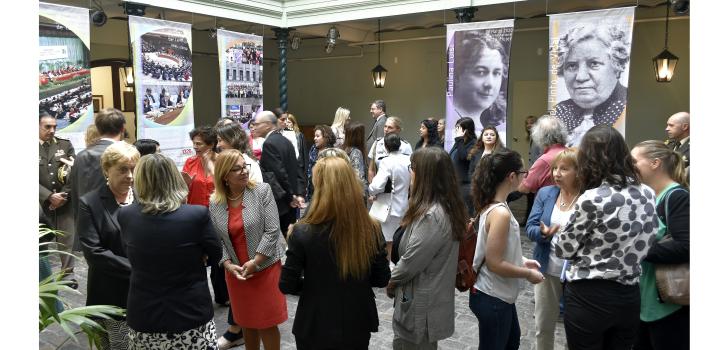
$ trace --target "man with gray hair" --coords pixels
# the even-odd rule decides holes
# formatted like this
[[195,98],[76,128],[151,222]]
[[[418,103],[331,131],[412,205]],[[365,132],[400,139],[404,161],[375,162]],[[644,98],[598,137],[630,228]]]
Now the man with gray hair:
[[526,177],[518,187],[518,192],[527,193],[536,193],[540,188],[553,184],[552,175],[552,163],[557,154],[566,148],[568,133],[566,127],[558,118],[547,115],[543,115],[532,128],[531,137],[534,143],[543,149],[543,154],[537,159],[529,170]]
[[366,149],[370,149],[374,142],[384,137],[383,129],[386,122],[386,106],[384,100],[375,100],[370,107],[370,113],[374,121],[373,126],[369,129],[369,133],[366,139]]
[[304,207],[304,188],[298,184],[298,165],[294,147],[290,141],[281,134],[278,119],[272,111],[263,111],[258,114],[255,120],[254,136],[265,138],[262,151],[262,156],[259,163],[264,181],[271,186],[278,211],[281,231],[286,237],[289,225],[295,222],[296,216],[296,208]]

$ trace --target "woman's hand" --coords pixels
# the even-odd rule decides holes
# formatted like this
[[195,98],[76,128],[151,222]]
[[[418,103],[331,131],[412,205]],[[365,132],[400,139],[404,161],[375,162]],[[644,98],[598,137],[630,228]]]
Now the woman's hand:
[[182,171],[184,172],[181,172],[182,177],[188,188],[190,188],[190,187],[195,176],[191,176],[186,172]]
[[222,264],[226,271],[227,271],[232,275],[239,280],[246,280],[242,276],[243,271],[241,266],[232,263],[231,260],[227,260]]
[[254,273],[257,272],[258,266],[255,262],[255,261],[256,260],[252,259],[248,261],[241,267],[240,266],[241,273],[240,280],[246,280],[254,276]]
[[525,267],[529,268],[530,269],[539,270],[541,266],[539,262],[535,260],[531,259],[524,259],[523,263]]
[[557,225],[553,225],[549,227],[547,226],[541,221],[540,224],[540,228],[542,236],[546,239],[550,239],[555,233],[557,233],[561,226]]
[[386,287],[386,294],[389,298],[393,299],[395,296],[395,284],[392,282],[390,282]]

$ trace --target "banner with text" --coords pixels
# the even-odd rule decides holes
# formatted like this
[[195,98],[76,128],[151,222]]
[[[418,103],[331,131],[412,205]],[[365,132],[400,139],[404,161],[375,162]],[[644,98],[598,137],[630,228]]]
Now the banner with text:
[[191,24],[129,16],[129,25],[133,54],[135,77],[137,124],[137,138],[153,139],[158,141],[164,154],[174,160],[178,167],[182,167],[185,160],[193,154],[192,143],[187,134],[194,128],[192,89],[192,47]]
[[611,125],[624,135],[625,129],[629,66],[635,7],[551,15],[549,21],[549,56],[548,109],[550,114],[560,119],[566,125],[569,135],[568,146],[579,146],[583,136],[593,125],[600,124]]
[[446,45],[448,64],[448,74],[446,98],[446,110],[445,149],[449,151],[454,143],[454,126],[459,119],[466,117],[473,119],[476,134],[479,138],[484,127],[492,126],[496,128],[500,140],[505,144],[507,124],[507,99],[509,58],[514,24],[514,19],[497,21],[465,23],[447,25]]
[[263,37],[259,36],[228,31],[218,29],[217,33],[219,65],[220,69],[221,116],[229,117],[241,123],[243,127],[247,129],[249,121],[253,119],[258,112],[263,110]]
[[84,136],[86,128],[93,122],[93,113],[90,71],[90,37],[89,14],[87,9],[53,4],[39,3],[39,112],[45,111],[57,118],[57,136],[71,140],[76,154],[85,148]]

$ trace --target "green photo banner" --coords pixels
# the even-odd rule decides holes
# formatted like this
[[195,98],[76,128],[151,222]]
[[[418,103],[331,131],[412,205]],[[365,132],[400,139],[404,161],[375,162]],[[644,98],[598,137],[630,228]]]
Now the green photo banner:
[[194,127],[192,83],[192,47],[191,24],[129,16],[129,26],[133,55],[136,91],[137,137],[157,140],[161,144],[162,153],[172,158],[178,167],[182,167],[186,159],[193,154],[192,143],[188,135]]
[[89,16],[87,9],[53,4],[39,3],[39,111],[49,113],[57,118],[57,136],[70,139],[77,153],[85,148],[84,136],[86,128],[93,122],[93,112],[90,70],[90,39]]

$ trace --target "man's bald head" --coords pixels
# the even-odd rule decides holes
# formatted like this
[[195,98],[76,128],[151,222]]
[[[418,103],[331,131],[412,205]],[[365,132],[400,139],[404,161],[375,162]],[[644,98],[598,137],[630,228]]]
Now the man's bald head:
[[256,134],[260,137],[267,137],[268,134],[277,128],[278,124],[278,120],[274,113],[270,111],[263,111],[258,113],[255,119],[255,123],[254,130]]
[[666,129],[665,129],[667,133],[669,138],[679,141],[689,136],[690,134],[690,114],[687,112],[679,112],[672,115],[668,118]]

